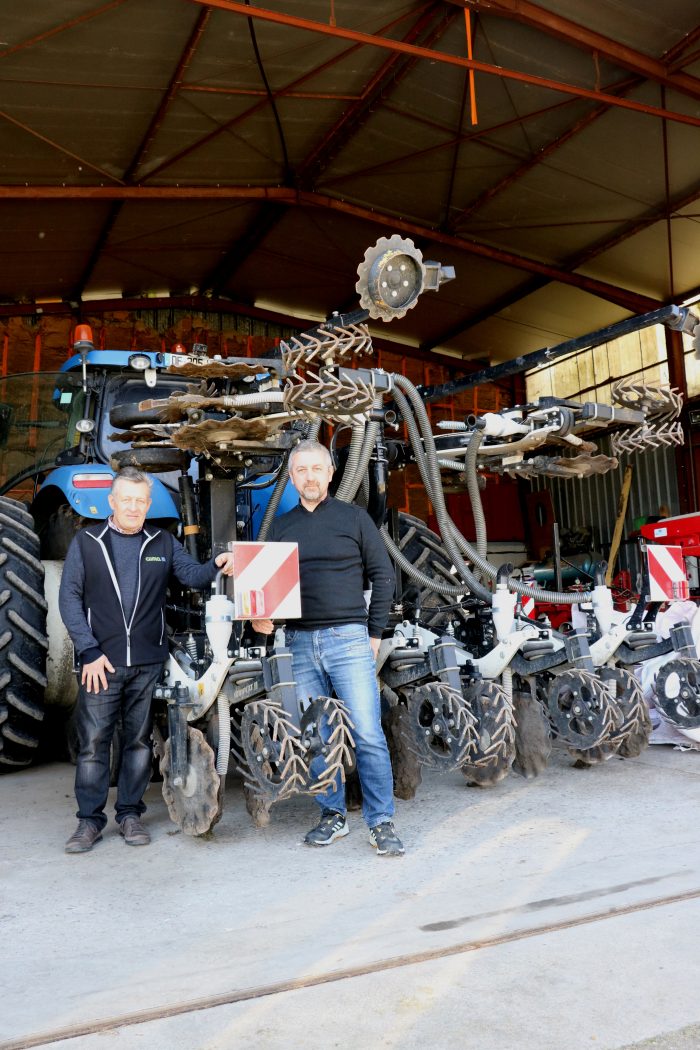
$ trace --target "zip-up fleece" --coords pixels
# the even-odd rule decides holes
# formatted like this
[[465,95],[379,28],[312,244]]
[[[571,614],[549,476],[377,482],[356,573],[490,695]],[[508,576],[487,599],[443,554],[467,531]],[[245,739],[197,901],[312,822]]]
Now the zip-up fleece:
[[114,666],[128,666],[163,662],[168,656],[164,617],[165,596],[173,559],[173,542],[170,534],[157,529],[151,530],[144,528],[139,554],[138,581],[133,611],[128,621],[125,615],[111,548],[109,526],[105,523],[86,528],[77,534],[76,541],[79,545],[85,570],[83,593],[83,604],[88,624],[103,653]]

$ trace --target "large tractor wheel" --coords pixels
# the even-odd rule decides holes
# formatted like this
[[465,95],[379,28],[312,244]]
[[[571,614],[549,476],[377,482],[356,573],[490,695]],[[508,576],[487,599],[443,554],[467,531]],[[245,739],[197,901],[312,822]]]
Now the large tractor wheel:
[[29,765],[37,754],[41,723],[44,717],[44,691],[47,685],[46,668],[48,645],[46,626],[47,604],[44,595],[44,569],[39,558],[39,539],[35,532],[33,520],[22,503],[7,497],[0,497],[0,773],[9,772]]
[[41,559],[46,560],[65,560],[70,544],[77,533],[83,528],[93,523],[90,519],[84,518],[77,514],[68,504],[62,504],[52,513],[40,527],[39,532],[41,547]]

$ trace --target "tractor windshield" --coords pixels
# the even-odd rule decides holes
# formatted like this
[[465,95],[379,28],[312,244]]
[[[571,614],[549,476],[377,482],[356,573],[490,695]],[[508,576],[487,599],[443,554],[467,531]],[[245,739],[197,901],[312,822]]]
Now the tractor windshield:
[[15,478],[19,496],[24,491],[30,496],[35,486],[31,475],[44,466],[48,470],[54,465],[57,454],[78,441],[80,436],[74,425],[82,417],[85,401],[80,376],[68,373],[22,373],[0,379],[0,487],[6,491],[7,482]]

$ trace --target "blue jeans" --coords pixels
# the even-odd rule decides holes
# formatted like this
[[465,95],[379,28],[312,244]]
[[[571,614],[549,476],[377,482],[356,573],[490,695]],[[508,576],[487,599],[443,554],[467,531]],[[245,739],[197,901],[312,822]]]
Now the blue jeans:
[[[354,726],[357,766],[363,797],[363,817],[370,828],[392,818],[394,813],[392,768],[386,741],[381,723],[381,708],[373,658],[366,626],[359,624],[348,624],[311,631],[292,629],[286,630],[286,641],[292,653],[297,695],[301,701],[335,694],[347,707]],[[344,786],[338,777],[333,787],[324,794],[316,797],[321,808],[346,813]],[[315,758],[311,765],[312,774],[322,770],[323,758]]]
[[161,674],[162,664],[130,667],[116,667],[114,673],[107,673],[108,689],[88,694],[82,685],[79,691],[76,721],[80,748],[75,779],[75,792],[78,805],[77,816],[102,829],[108,821],[104,813],[110,784],[110,749],[115,726],[121,714],[122,721],[121,761],[117,787],[116,818],[119,823],[128,815],[139,816],[147,809],[142,799],[151,778],[152,750],[150,739],[152,726],[152,691]]

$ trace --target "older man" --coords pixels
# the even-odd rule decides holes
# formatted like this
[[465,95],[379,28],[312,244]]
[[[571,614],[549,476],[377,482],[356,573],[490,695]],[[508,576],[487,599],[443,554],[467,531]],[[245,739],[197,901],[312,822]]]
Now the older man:
[[[299,544],[302,618],[286,628],[286,640],[292,652],[297,692],[301,700],[335,693],[347,706],[353,719],[358,772],[363,794],[363,815],[370,829],[370,842],[381,856],[399,856],[405,850],[393,827],[393,778],[386,740],[381,725],[380,700],[375,671],[375,659],[389,615],[395,582],[393,566],[375,524],[363,508],[328,497],[333,468],[329,451],[316,441],[303,441],[291,452],[289,472],[300,499],[298,507],[274,520],[267,539],[275,541],[294,541]],[[348,834],[344,787],[338,783],[317,800],[322,810],[320,822],[304,837],[309,846],[325,846]],[[275,627],[271,620],[254,620],[253,627],[265,635]],[[373,588],[368,610],[364,598],[365,577]]]
[[68,550],[59,595],[60,613],[73,643],[80,668],[80,685],[76,717],[80,747],[75,780],[79,825],[64,847],[67,853],[87,852],[100,840],[107,821],[104,811],[109,789],[111,743],[116,723],[121,715],[123,728],[115,817],[127,845],[147,845],[151,836],[140,819],[146,808],[143,799],[151,774],[152,693],[168,654],[165,620],[166,590],[171,573],[184,585],[202,589],[212,582],[219,567],[228,575],[233,574],[233,555],[225,552],[203,565],[190,557],[170,533],[146,525],[152,483],[150,477],[130,466],[115,475],[109,500],[112,513],[107,522],[89,526],[77,534]]

